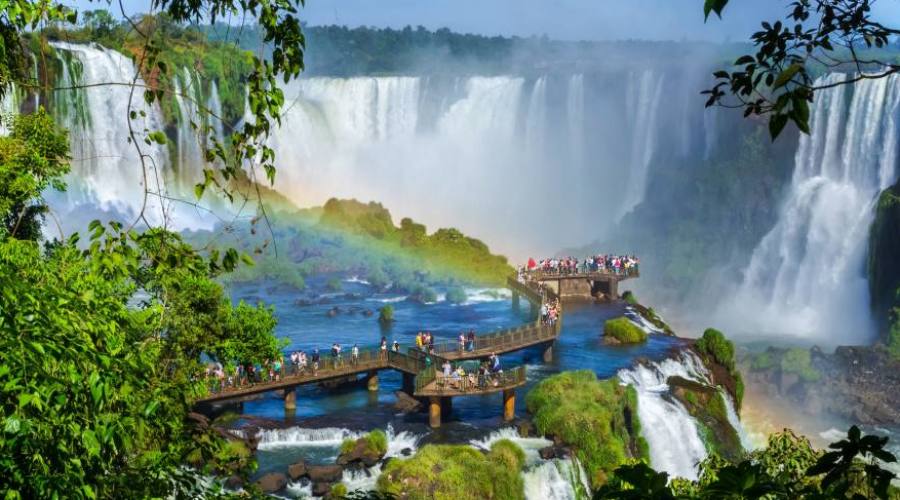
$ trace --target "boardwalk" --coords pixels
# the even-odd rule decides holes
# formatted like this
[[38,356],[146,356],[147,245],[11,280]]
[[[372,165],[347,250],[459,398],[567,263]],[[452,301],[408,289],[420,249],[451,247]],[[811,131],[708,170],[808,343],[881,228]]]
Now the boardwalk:
[[[426,371],[442,364],[444,360],[459,361],[485,358],[492,353],[500,355],[539,345],[548,345],[544,358],[550,357],[550,347],[559,335],[559,322],[552,326],[534,322],[477,337],[473,351],[461,349],[457,341],[436,343],[430,363],[426,362],[426,353],[413,348],[405,352],[383,351],[377,348],[362,350],[357,361],[352,363],[347,355],[339,362],[335,362],[328,356],[323,356],[318,370],[313,371],[311,365],[301,374],[292,374],[284,369],[280,380],[226,388],[198,399],[197,403],[211,403],[244,398],[275,390],[287,391],[286,406],[293,403],[293,389],[301,385],[324,382],[366,374],[377,383],[377,372],[386,369],[397,370],[404,374],[405,389],[412,389],[412,380],[420,381]],[[542,303],[543,297],[536,284],[529,286],[509,278],[508,285],[514,292],[523,296],[534,306]],[[463,391],[459,394],[489,393],[504,390],[501,386],[490,385]],[[412,395],[424,397],[432,395],[436,387],[428,387],[424,384],[416,383]],[[517,385],[505,383],[507,389]],[[522,374],[524,384],[524,367]]]

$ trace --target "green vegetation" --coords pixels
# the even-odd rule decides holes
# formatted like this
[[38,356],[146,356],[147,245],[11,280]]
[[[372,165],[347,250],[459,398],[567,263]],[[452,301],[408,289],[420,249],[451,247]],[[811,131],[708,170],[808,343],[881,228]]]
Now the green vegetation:
[[637,299],[633,293],[629,290],[624,292],[621,297],[624,302],[628,304],[633,306],[638,304],[639,303]]
[[[153,226],[141,232],[116,222],[91,222],[85,242],[76,234],[62,241],[40,242],[39,220],[44,209],[41,197],[48,187],[62,189],[68,151],[65,136],[45,113],[40,111],[12,122],[12,135],[0,139],[0,292],[0,423],[4,432],[0,445],[0,487],[6,500],[25,498],[206,498],[219,494],[204,477],[220,473],[248,476],[256,466],[244,446],[230,442],[191,411],[195,400],[206,393],[202,376],[205,356],[229,362],[228,356],[250,359],[274,355],[271,308],[241,304],[233,308],[214,279],[234,269],[243,258],[234,248],[201,255],[178,235]],[[235,6],[226,0],[170,0],[164,3],[173,20],[182,22],[225,11],[257,20],[274,47],[272,59],[264,61],[253,56],[255,69],[245,74],[254,121],[230,139],[236,162],[207,173],[210,182],[233,177],[244,159],[262,157],[261,168],[272,168],[271,149],[251,146],[279,113],[282,97],[274,78],[295,78],[302,64],[302,40],[294,2],[264,0]],[[26,49],[39,49],[38,58],[49,55],[42,31],[75,20],[75,13],[54,1],[6,2],[0,9],[0,35],[5,55],[0,61],[0,97],[10,88],[46,87],[47,81],[34,82]],[[141,58],[149,69],[148,86],[170,74],[158,48],[165,32],[142,33]],[[160,131],[139,131],[136,140],[163,142]],[[109,29],[109,17],[92,16],[96,29]],[[153,88],[143,90],[145,102],[154,103],[160,96]],[[139,114],[121,116],[122,126]]]
[[874,219],[870,228],[868,252],[867,270],[872,309],[879,326],[881,337],[896,359],[900,359],[900,340],[897,339],[900,319],[900,260],[895,257],[900,254],[900,182],[881,192],[878,202]]
[[515,500],[524,498],[524,487],[520,473],[525,461],[524,452],[514,443],[508,440],[500,440],[493,444],[490,451],[486,454],[468,445],[425,445],[410,459],[389,461],[378,480],[377,487],[379,492],[413,500],[420,499],[455,500],[480,499]]
[[723,458],[734,460],[741,458],[743,454],[739,436],[728,420],[725,396],[719,389],[679,377],[671,377],[668,382],[673,394],[685,407],[694,418],[698,426],[700,436],[709,452]]
[[772,353],[768,351],[765,351],[754,356],[751,362],[751,369],[755,371],[765,371],[771,369],[775,364]]
[[715,329],[709,328],[703,332],[702,338],[698,339],[695,345],[698,351],[709,356],[718,363],[730,371],[735,369],[734,347],[733,343],[727,339],[723,333]]
[[624,316],[609,320],[604,323],[604,335],[607,341],[623,344],[632,344],[645,342],[647,338],[647,333]]
[[895,360],[900,360],[900,308],[894,308],[894,321],[888,333],[888,338],[887,345],[888,351]]
[[736,409],[740,409],[742,403],[745,388],[742,375],[737,369],[735,361],[735,351],[733,343],[727,339],[723,333],[715,329],[707,328],[701,338],[696,341],[695,348],[707,361],[712,361],[723,368],[724,373],[720,373],[713,367],[713,374],[716,383],[723,386],[734,398]]
[[379,309],[379,322],[383,324],[390,324],[394,319],[394,309],[392,305],[388,304]]
[[[231,282],[271,279],[300,288],[305,286],[309,276],[321,273],[339,273],[363,277],[379,290],[390,285],[393,291],[407,293],[412,301],[433,302],[437,297],[433,287],[446,286],[452,290],[463,285],[502,286],[513,271],[504,257],[492,254],[482,242],[465,236],[455,229],[441,229],[428,236],[424,226],[403,218],[400,227],[394,226],[390,213],[377,203],[362,204],[354,200],[339,200],[331,199],[321,208],[299,210],[295,208],[269,214],[273,241],[290,242],[276,251],[273,245],[260,244],[255,226],[250,222],[238,222],[209,231],[188,232],[184,238],[200,247],[215,238],[217,244],[236,248],[254,256],[257,265],[241,269],[225,278]],[[265,198],[281,203],[279,199],[266,193]]]
[[620,385],[617,379],[598,380],[594,371],[581,370],[561,373],[540,381],[529,393],[526,399],[527,407],[539,432],[545,435],[556,436],[574,449],[576,455],[584,466],[593,486],[597,487],[605,483],[615,468],[634,459],[645,459],[649,457],[649,449],[646,442],[640,435],[640,423],[637,417],[637,395],[633,387]]
[[348,493],[347,486],[342,483],[335,483],[331,488],[329,494],[330,498],[335,499],[340,499],[345,497]]
[[362,438],[365,440],[367,448],[378,455],[383,455],[387,452],[388,446],[388,439],[386,433],[379,429],[377,429],[370,432]]
[[790,373],[797,374],[803,382],[814,382],[820,380],[821,374],[811,365],[811,355],[809,350],[801,348],[793,348],[786,351],[782,356],[780,363],[780,367],[783,373]]
[[661,500],[727,498],[785,498],[807,500],[830,498],[860,498],[885,500],[900,498],[900,492],[890,484],[894,474],[882,468],[883,462],[895,462],[896,458],[884,449],[888,438],[873,436],[864,436],[856,426],[850,428],[847,438],[829,446],[830,452],[816,451],[806,438],[799,437],[789,430],[770,435],[767,447],[752,452],[740,462],[726,460],[714,455],[700,464],[700,477],[696,482],[677,477],[670,482],[667,473],[658,473],[644,463],[623,466],[616,470],[612,480],[596,492],[594,499],[617,499],[652,498]]
[[446,300],[451,303],[456,304],[461,304],[465,302],[468,298],[464,288],[457,286],[449,288],[446,295]]

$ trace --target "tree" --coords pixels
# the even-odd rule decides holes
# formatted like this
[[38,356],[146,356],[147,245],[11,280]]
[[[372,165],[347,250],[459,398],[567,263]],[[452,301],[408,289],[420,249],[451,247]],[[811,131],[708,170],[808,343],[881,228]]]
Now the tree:
[[[249,259],[232,249],[201,254],[175,234],[147,223],[143,233],[117,222],[92,222],[85,245],[77,234],[40,246],[39,218],[43,211],[42,192],[49,187],[65,189],[60,177],[68,171],[66,137],[42,110],[16,119],[9,137],[0,138],[0,280],[0,476],[4,498],[180,498],[216,495],[216,487],[203,481],[202,475],[236,469],[246,475],[254,466],[200,419],[189,418],[194,401],[206,391],[198,374],[203,356],[250,356],[245,349],[253,347],[256,355],[276,355],[280,344],[271,333],[275,324],[270,307],[231,306],[215,278]],[[296,12],[299,0],[155,0],[150,4],[176,23],[234,14],[258,20],[273,50],[270,56],[253,56],[254,70],[247,76],[252,121],[230,137],[229,152],[219,144],[206,157],[223,161],[209,163],[208,185],[232,178],[246,160],[262,166],[270,180],[274,177],[273,152],[260,143],[279,114],[283,98],[274,78],[293,79],[302,68],[303,40]],[[11,84],[32,89],[23,34],[47,24],[76,21],[76,12],[52,0],[25,0],[0,4],[0,98]],[[143,30],[126,15],[126,21],[144,43],[136,66],[164,73],[169,70],[158,58],[163,33]],[[130,129],[132,142],[146,163],[141,144],[162,141],[162,131]],[[153,103],[166,89],[144,88],[144,100]],[[130,127],[138,115],[135,109],[121,119]],[[160,194],[145,186],[145,197]],[[130,84],[137,92],[138,73]]]
[[[762,28],[750,37],[757,49],[755,53],[743,55],[735,60],[732,69],[714,72],[717,83],[703,94],[708,95],[707,106],[718,105],[743,109],[745,115],[768,115],[770,135],[775,139],[789,122],[793,122],[803,133],[809,133],[809,105],[817,91],[833,87],[852,84],[861,80],[883,78],[900,71],[900,65],[872,50],[887,47],[891,37],[900,34],[900,30],[885,26],[870,17],[872,0],[794,0],[787,3],[790,13],[781,20],[762,23]],[[707,19],[712,12],[720,16],[730,0],[705,0],[704,13]],[[846,78],[831,80],[814,79],[816,73],[830,70],[854,72]]]

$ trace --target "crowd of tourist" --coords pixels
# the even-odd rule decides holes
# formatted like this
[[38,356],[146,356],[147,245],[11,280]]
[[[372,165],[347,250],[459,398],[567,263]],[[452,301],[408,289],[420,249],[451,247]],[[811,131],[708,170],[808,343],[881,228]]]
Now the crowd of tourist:
[[448,384],[453,388],[460,390],[465,390],[469,388],[482,389],[491,386],[498,387],[503,372],[499,357],[492,351],[488,358],[479,362],[478,368],[467,372],[464,367],[464,363],[459,363],[455,369],[449,360],[444,360],[441,371],[435,376],[439,378],[442,385]]
[[551,301],[543,303],[540,310],[540,319],[542,324],[545,325],[552,326],[556,324],[559,318],[560,312],[560,304],[559,299],[554,299]]
[[557,274],[564,275],[595,272],[599,272],[620,275],[629,275],[638,273],[640,261],[635,255],[629,255],[601,254],[580,259],[574,257],[556,258],[551,258],[536,260],[530,257],[527,264],[519,269],[520,275],[527,273],[540,272],[546,274]]

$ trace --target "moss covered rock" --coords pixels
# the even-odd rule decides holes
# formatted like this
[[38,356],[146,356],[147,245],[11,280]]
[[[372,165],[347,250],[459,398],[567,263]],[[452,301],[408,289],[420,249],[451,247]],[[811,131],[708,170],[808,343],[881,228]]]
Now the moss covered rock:
[[744,384],[742,375],[737,369],[735,361],[735,349],[733,344],[722,332],[712,328],[707,328],[701,338],[695,342],[694,349],[702,358],[710,372],[714,383],[726,389],[735,402],[737,409],[741,407],[744,391]]
[[338,465],[344,466],[355,463],[361,463],[367,467],[371,467],[378,463],[386,454],[388,446],[388,442],[386,434],[380,430],[375,430],[356,440],[349,439],[344,441],[341,446],[339,455],[336,461]]
[[604,333],[604,342],[611,344],[632,344],[645,342],[647,338],[647,333],[625,317],[621,317],[605,321],[603,333]]
[[508,440],[501,440],[493,444],[488,454],[467,445],[425,445],[410,459],[389,461],[377,482],[377,491],[406,499],[437,499],[456,500],[477,499],[516,500],[524,498],[524,488],[521,473],[525,460],[524,452],[515,444]]
[[642,316],[642,317],[667,335],[672,336],[676,336],[674,331],[652,308],[641,305],[632,291],[627,291],[622,294],[622,300],[631,306],[633,310]]
[[696,421],[702,438],[708,451],[728,460],[735,461],[742,457],[743,451],[737,431],[733,428],[728,419],[726,405],[723,393],[716,388],[677,376],[668,378],[667,383],[671,389],[673,396],[681,402]]
[[880,194],[870,233],[867,268],[872,306],[885,338],[890,331],[892,318],[890,312],[893,307],[900,306],[900,257],[900,197],[900,181]]
[[640,425],[637,415],[637,394],[631,386],[623,386],[615,379],[598,380],[594,372],[586,370],[559,373],[542,381],[526,396],[527,409],[533,414],[533,421],[540,433],[553,437],[571,447],[585,468],[594,487],[604,484],[614,469],[632,459],[649,458],[649,450],[646,442],[640,435]]

